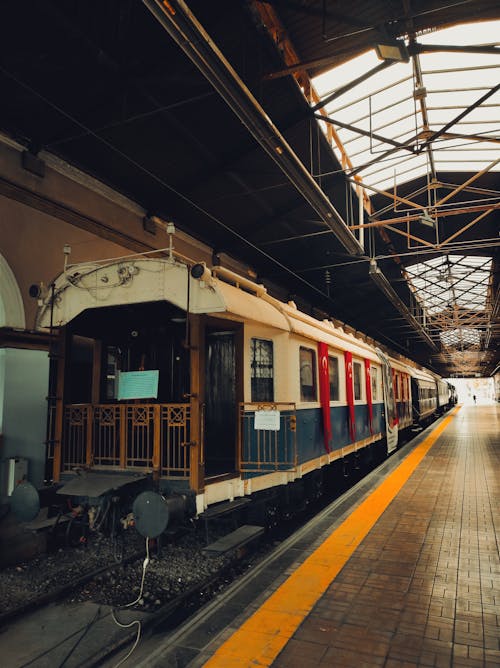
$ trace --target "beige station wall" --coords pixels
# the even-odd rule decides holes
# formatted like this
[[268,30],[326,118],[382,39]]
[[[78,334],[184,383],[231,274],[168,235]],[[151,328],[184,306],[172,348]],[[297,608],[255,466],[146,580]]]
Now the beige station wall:
[[128,249],[95,236],[61,221],[4,197],[0,197],[0,252],[14,274],[19,288],[25,309],[26,329],[31,330],[34,325],[37,301],[29,296],[29,285],[42,282],[47,286],[62,271],[64,262],[63,245],[68,243],[71,247],[70,262],[78,262],[103,259],[129,253]]
[[[63,270],[64,262],[63,248],[66,243],[71,247],[70,263],[99,260],[168,247],[168,237],[160,225],[154,235],[144,230],[143,221],[146,212],[141,206],[53,156],[41,153],[39,157],[45,162],[45,175],[40,177],[24,169],[22,163],[23,148],[0,134],[0,259],[7,263],[17,283],[24,307],[27,331],[33,329],[37,304],[28,294],[30,285],[42,282],[47,286]],[[212,249],[178,230],[174,238],[174,250],[196,261],[211,263]],[[6,287],[0,286],[0,297],[5,299]]]

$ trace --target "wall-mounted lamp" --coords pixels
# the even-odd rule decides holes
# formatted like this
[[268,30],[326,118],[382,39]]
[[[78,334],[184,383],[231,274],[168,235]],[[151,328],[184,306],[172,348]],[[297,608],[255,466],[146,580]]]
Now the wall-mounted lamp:
[[64,272],[66,272],[68,263],[69,257],[71,253],[71,247],[69,244],[65,244],[63,248],[64,260]]
[[169,221],[166,225],[166,232],[169,238],[169,258],[168,258],[170,262],[174,262],[173,249],[174,251],[173,241],[173,237],[175,233],[175,226],[173,222]]

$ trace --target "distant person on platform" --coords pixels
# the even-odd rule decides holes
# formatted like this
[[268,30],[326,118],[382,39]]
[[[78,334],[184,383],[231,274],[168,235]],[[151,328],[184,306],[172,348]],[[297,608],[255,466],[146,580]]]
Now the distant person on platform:
[[476,395],[473,395],[472,399],[473,397],[473,400],[474,404],[476,404]]

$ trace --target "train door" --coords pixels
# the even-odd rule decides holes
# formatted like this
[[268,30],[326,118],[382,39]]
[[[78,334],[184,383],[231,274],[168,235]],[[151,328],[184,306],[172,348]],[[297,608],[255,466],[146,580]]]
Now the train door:
[[241,399],[238,378],[238,343],[240,339],[237,330],[215,328],[211,327],[206,329],[205,344],[205,408],[204,415],[205,437],[205,478],[234,473],[237,469],[237,460],[236,455],[238,403]]
[[398,438],[398,428],[397,407],[394,392],[394,388],[392,376],[392,370],[388,359],[382,351],[377,348],[376,352],[382,364],[382,377],[384,401],[384,409],[386,429],[387,450],[389,454],[397,448]]

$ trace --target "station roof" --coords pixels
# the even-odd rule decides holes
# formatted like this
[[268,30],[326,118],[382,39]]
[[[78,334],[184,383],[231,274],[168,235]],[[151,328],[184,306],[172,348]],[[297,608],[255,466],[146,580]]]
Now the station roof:
[[[169,221],[215,248],[215,255],[226,253],[252,266],[262,282],[283,299],[290,298],[310,312],[342,321],[445,375],[490,375],[498,364],[499,126],[499,27],[483,38],[489,22],[500,20],[500,9],[496,1],[452,2],[423,0],[413,12],[409,1],[373,2],[354,0],[343,8],[321,0],[220,0],[208,3],[200,0],[71,2],[56,0],[27,4],[10,1],[3,6],[0,76],[0,128],[35,154],[56,154],[138,202],[150,213]],[[452,31],[473,20],[465,35]]]

